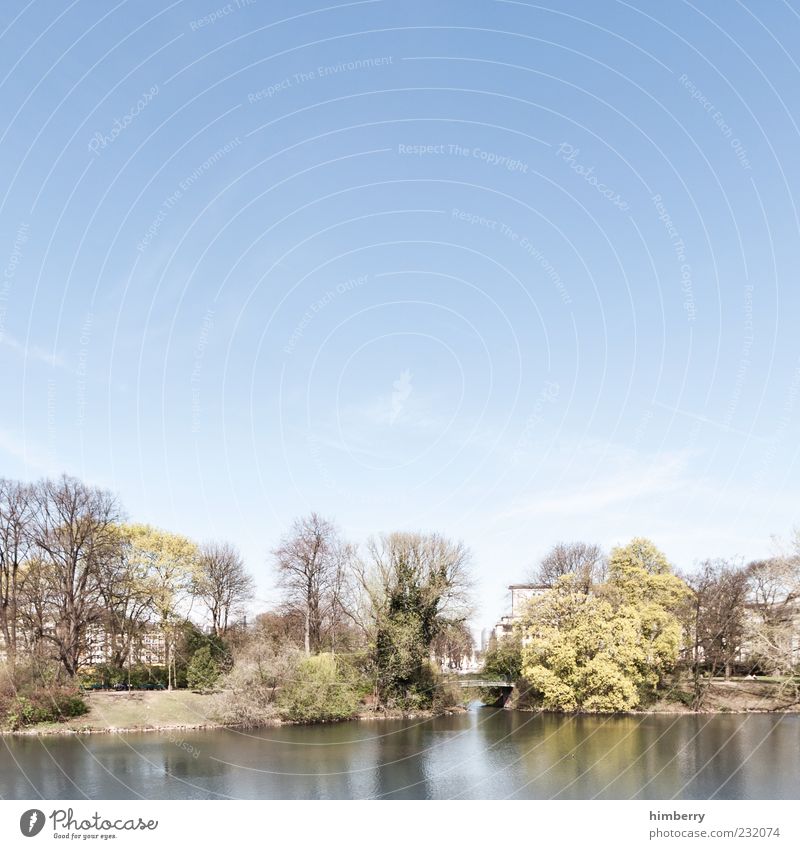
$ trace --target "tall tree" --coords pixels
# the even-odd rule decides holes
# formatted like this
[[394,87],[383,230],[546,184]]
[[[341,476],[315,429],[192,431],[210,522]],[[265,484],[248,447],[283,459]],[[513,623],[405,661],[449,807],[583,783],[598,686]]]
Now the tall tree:
[[17,629],[19,614],[19,595],[22,569],[33,547],[33,536],[31,532],[32,506],[32,487],[0,477],[0,627],[5,646],[8,664],[13,674],[17,652]]
[[796,624],[800,615],[800,544],[793,552],[783,552],[772,558],[751,563],[747,570],[751,602],[748,609],[747,626],[747,646],[754,660],[767,670],[780,675],[788,675],[800,660],[800,652],[796,645]]
[[577,580],[576,586],[588,594],[594,585],[603,581],[605,576],[605,565],[602,551],[598,545],[581,542],[564,543],[560,542],[555,545],[542,560],[534,574],[534,579],[537,583],[550,587],[554,586],[558,579],[566,575],[574,575]]
[[228,630],[232,617],[241,612],[244,604],[254,596],[254,583],[252,577],[246,571],[242,557],[235,547],[227,543],[208,543],[201,546],[198,555],[194,586],[194,592],[208,609],[214,634],[223,638]]
[[189,615],[191,604],[191,592],[196,572],[198,550],[195,543],[183,536],[158,529],[148,525],[133,525],[128,528],[128,537],[131,548],[130,556],[137,569],[145,576],[152,607],[164,634],[168,689],[172,689],[175,683],[176,669],[175,647],[179,624]]
[[286,610],[301,612],[304,624],[304,649],[307,656],[320,651],[323,645],[327,625],[339,618],[340,594],[343,556],[346,549],[335,526],[313,511],[307,516],[295,520],[289,533],[282,538],[279,545],[272,553],[279,584],[283,592]]
[[410,707],[425,706],[432,696],[429,660],[434,639],[446,628],[465,622],[470,614],[470,554],[464,545],[439,536],[414,533],[392,533],[370,541],[367,561],[355,563],[354,574],[360,590],[361,601],[348,609],[365,631],[371,648],[378,699],[398,700]]
[[433,639],[431,647],[434,656],[441,667],[460,669],[465,661],[469,660],[475,648],[473,635],[465,622],[447,623]]
[[728,677],[731,665],[741,649],[744,635],[746,606],[748,594],[748,575],[744,570],[724,561],[706,561],[692,574],[685,579],[691,593],[686,604],[686,617],[687,642],[691,649],[690,661],[693,674],[693,709],[700,709],[712,679],[722,669]]
[[119,536],[119,548],[98,576],[98,586],[102,607],[101,620],[108,646],[110,663],[121,670],[127,662],[130,666],[132,651],[152,620],[153,596],[153,584],[148,570],[150,565],[139,557],[133,534],[128,526],[121,526],[116,529]]
[[44,627],[42,636],[54,643],[59,658],[68,675],[74,676],[79,668],[89,626],[100,619],[98,576],[116,554],[120,540],[114,524],[119,520],[119,509],[115,498],[107,491],[89,485],[66,475],[56,480],[44,480],[35,486],[32,524],[35,544],[45,562],[45,573],[49,580],[52,605],[49,615],[55,624],[53,628]]
[[568,574],[558,580],[554,588],[531,602],[522,621],[522,675],[545,709],[569,711],[577,710],[609,712],[631,709],[652,696],[664,677],[675,665],[681,643],[681,626],[677,615],[688,591],[683,581],[671,572],[667,558],[648,540],[636,538],[629,545],[613,549],[610,555],[607,581],[587,594],[578,575]]

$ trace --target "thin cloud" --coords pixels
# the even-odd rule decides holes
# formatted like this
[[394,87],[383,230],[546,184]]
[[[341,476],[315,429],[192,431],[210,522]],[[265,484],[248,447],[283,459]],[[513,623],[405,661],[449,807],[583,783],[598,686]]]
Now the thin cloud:
[[25,345],[14,337],[4,332],[0,337],[0,344],[17,354],[24,359],[28,359],[45,364],[51,367],[60,369],[71,372],[72,370],[61,356],[54,352],[50,352],[36,345]]

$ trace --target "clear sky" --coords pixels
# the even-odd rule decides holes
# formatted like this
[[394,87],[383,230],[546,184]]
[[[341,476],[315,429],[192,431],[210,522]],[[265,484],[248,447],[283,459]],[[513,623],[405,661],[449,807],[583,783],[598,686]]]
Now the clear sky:
[[0,30],[0,236],[0,474],[27,479],[64,470],[116,491],[132,519],[239,545],[259,583],[259,604],[274,601],[267,554],[294,516],[313,509],[333,518],[352,541],[393,529],[437,530],[462,539],[473,549],[483,625],[504,611],[505,594],[557,540],[582,539],[609,547],[639,534],[651,537],[681,569],[710,556],[759,556],[800,521],[800,238],[796,191],[800,181],[800,3],[796,2],[528,2],[377,0],[326,5],[318,0],[6,2]]

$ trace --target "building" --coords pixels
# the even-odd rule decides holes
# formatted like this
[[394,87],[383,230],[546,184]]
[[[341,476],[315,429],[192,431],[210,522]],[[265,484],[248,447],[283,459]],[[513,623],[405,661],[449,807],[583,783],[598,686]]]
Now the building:
[[545,593],[550,587],[542,584],[513,584],[508,587],[511,598],[511,604],[510,613],[502,616],[494,628],[494,636],[496,640],[500,640],[512,634],[514,626],[521,618],[527,605],[532,599]]

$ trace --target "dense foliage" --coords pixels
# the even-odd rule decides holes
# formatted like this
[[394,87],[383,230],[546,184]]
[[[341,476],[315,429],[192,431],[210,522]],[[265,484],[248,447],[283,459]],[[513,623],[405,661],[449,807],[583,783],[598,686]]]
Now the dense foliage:
[[350,718],[357,712],[360,702],[359,682],[354,670],[341,658],[328,653],[304,658],[297,666],[294,676],[287,682],[281,693],[278,706],[280,715],[287,719],[300,722],[333,721]]
[[53,722],[62,722],[72,717],[83,715],[88,709],[78,689],[73,686],[60,684],[56,681],[55,670],[49,666],[37,669],[29,666],[18,667],[14,680],[5,672],[0,671],[0,726],[15,730],[40,723]]
[[220,676],[219,666],[212,656],[210,645],[205,645],[194,653],[188,666],[186,675],[188,687],[194,690],[211,690]]
[[537,695],[543,709],[558,711],[612,712],[631,710],[653,696],[664,676],[677,662],[681,641],[681,624],[676,614],[687,593],[685,584],[671,572],[665,557],[649,541],[636,539],[627,547],[614,549],[610,555],[607,581],[590,593],[569,574],[559,578],[552,590],[532,601],[522,624],[523,642],[521,675],[531,693]]

